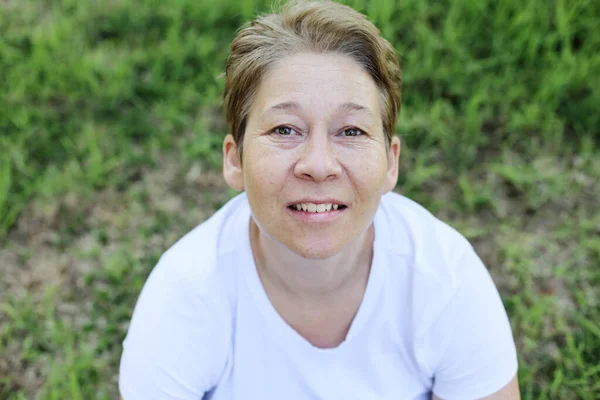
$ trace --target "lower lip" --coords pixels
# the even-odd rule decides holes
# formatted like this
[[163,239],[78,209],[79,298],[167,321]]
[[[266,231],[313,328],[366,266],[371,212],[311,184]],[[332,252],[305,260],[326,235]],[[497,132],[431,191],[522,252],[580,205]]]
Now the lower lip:
[[292,214],[293,217],[301,221],[306,222],[328,222],[334,220],[342,214],[349,209],[346,206],[346,208],[319,213],[315,213],[304,211],[291,210],[290,208],[286,208],[287,211]]

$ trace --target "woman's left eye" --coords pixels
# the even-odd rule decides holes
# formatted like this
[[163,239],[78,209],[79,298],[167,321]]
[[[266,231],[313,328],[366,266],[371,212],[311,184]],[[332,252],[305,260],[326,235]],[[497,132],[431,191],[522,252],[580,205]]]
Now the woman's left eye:
[[358,128],[352,127],[353,128],[348,128],[343,130],[341,133],[342,136],[358,136],[364,134],[364,132]]

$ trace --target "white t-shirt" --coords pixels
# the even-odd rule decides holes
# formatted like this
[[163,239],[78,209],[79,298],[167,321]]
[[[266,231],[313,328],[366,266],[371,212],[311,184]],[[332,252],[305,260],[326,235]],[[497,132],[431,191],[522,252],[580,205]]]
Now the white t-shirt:
[[146,282],[136,306],[126,339],[121,361],[119,387],[124,400],[178,399],[193,400],[259,399],[263,400],[374,399],[430,399],[432,392],[444,399],[476,399],[496,392],[508,383],[517,373],[517,357],[508,319],[499,295],[486,269],[466,239],[416,203],[396,193],[385,194],[374,219],[374,255],[364,298],[344,342],[336,348],[322,349],[313,346],[285,322],[269,301],[256,271],[249,240],[250,210],[246,195],[242,193],[231,200],[210,218],[186,235],[164,254]]

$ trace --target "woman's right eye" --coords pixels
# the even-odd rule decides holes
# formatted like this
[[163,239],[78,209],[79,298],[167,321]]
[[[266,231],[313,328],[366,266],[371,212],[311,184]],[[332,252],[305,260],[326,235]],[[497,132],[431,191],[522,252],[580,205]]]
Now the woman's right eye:
[[279,134],[280,135],[284,136],[288,136],[293,134],[296,133],[294,129],[290,127],[286,126],[281,126],[274,129],[274,132]]

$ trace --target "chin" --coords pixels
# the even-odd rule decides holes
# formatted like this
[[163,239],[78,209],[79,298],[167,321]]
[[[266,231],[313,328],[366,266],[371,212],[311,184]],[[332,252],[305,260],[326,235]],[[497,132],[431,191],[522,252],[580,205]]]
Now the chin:
[[286,246],[292,251],[305,259],[316,260],[321,260],[329,258],[334,256],[341,251],[341,246],[337,246],[333,245],[324,246],[321,244],[300,244],[296,243]]

